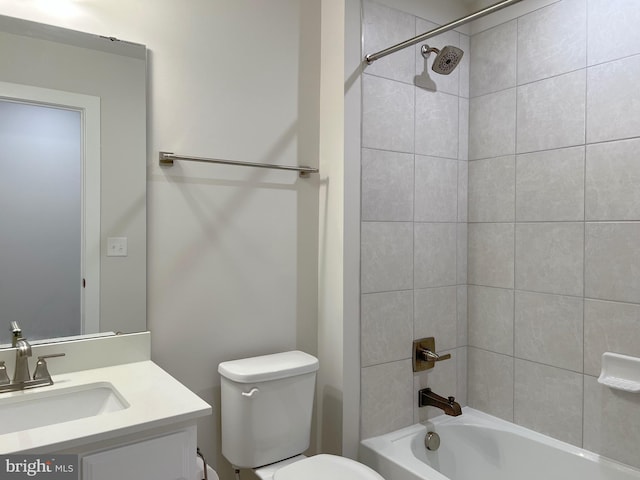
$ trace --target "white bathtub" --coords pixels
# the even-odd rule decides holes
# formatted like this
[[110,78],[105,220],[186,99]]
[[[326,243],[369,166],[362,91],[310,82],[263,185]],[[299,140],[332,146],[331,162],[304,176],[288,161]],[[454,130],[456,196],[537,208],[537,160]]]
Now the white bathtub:
[[[611,480],[640,480],[640,471],[579,448],[483,413],[465,406],[462,416],[454,417],[442,415],[425,424],[418,424],[381,436],[363,440],[361,444],[361,461],[376,470],[387,480]],[[440,435],[441,443],[438,451],[428,451],[423,444],[427,431],[434,431]]]

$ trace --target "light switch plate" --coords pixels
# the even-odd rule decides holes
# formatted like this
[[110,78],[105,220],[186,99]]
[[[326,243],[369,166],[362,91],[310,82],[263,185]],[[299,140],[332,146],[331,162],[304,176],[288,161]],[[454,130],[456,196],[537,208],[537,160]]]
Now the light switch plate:
[[127,237],[107,237],[107,256],[128,256]]

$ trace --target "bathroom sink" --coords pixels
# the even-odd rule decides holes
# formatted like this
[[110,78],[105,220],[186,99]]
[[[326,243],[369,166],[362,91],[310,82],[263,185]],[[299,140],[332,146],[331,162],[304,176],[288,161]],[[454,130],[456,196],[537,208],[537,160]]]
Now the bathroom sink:
[[130,406],[110,382],[100,382],[40,392],[26,391],[4,398],[0,394],[0,435],[18,431],[41,427],[101,415],[126,409]]

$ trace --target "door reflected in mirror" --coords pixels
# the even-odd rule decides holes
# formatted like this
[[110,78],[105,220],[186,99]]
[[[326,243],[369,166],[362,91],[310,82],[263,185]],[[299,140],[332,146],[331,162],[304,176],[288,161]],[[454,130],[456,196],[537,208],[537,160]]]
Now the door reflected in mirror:
[[[94,245],[93,252],[99,244],[99,234],[100,186],[99,98],[33,87],[0,82],[0,167],[0,205],[11,206],[0,210],[0,221],[4,234],[0,236],[0,257],[0,312],[5,320],[20,322],[25,332],[31,332],[31,340],[99,332],[99,258],[86,256],[86,245]],[[2,334],[0,328],[0,340],[9,336]]]

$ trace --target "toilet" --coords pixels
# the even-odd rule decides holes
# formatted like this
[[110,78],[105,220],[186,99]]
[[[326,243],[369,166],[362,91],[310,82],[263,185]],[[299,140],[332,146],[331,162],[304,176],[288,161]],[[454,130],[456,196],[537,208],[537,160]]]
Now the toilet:
[[298,350],[219,363],[218,371],[221,376],[221,407],[222,453],[235,469],[250,468],[262,480],[385,480],[378,473],[366,466],[350,459],[334,455],[321,454],[310,457],[301,454],[309,447],[316,374],[319,366],[318,359]]

